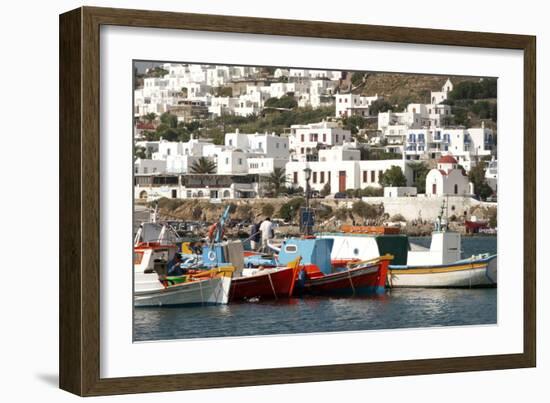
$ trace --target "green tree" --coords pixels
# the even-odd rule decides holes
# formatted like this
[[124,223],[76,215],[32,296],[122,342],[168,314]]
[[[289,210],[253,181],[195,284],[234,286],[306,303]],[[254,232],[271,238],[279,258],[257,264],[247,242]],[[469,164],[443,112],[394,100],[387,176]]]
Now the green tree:
[[177,116],[168,112],[166,112],[160,115],[160,122],[166,125],[170,128],[176,128],[178,124]]
[[324,197],[325,197],[331,194],[331,189],[330,182],[326,182],[322,189],[321,188],[320,195]]
[[366,75],[366,72],[362,71],[357,71],[353,73],[351,77],[351,82],[353,86],[357,86],[361,84],[363,81]]
[[384,172],[379,180],[379,182],[382,186],[387,187],[391,186],[394,187],[402,186],[406,186],[407,181],[405,176],[400,166],[393,166]]
[[387,111],[392,109],[392,105],[387,101],[383,99],[379,99],[373,102],[372,102],[370,106],[369,107],[369,114],[372,115],[378,115],[379,112],[387,112]]
[[343,128],[351,131],[352,134],[357,134],[359,130],[360,129],[364,128],[366,124],[366,119],[358,115],[354,115],[343,119]]
[[150,123],[151,123],[155,120],[157,116],[156,113],[150,112],[152,113],[147,113],[147,114],[143,116],[143,119]]
[[289,95],[285,95],[280,98],[269,98],[265,103],[265,107],[281,108],[292,109],[296,107],[297,107],[297,103],[294,97],[288,96]]
[[136,145],[134,154],[135,158],[144,159],[146,159],[147,158],[146,151],[145,147],[141,147],[137,146]]
[[301,197],[295,197],[285,203],[281,206],[278,213],[279,217],[285,219],[283,220],[291,221],[294,219],[303,205],[305,205],[305,199]]
[[493,194],[492,188],[487,184],[485,176],[485,163],[481,160],[477,165],[471,168],[468,176],[474,187],[474,193],[477,197],[481,199],[485,199]]
[[415,162],[408,164],[413,173],[413,185],[417,188],[418,194],[425,193],[425,189],[426,177],[430,169],[426,163],[422,162]]
[[284,168],[277,167],[273,169],[273,172],[266,177],[266,180],[269,190],[274,193],[275,198],[280,194],[282,189],[284,188],[287,181],[286,177],[286,173]]
[[497,98],[497,78],[486,78],[480,81],[465,81],[457,84],[449,94],[449,99],[453,100],[464,99],[476,99]]
[[191,167],[191,171],[192,173],[203,174],[212,174],[216,172],[217,166],[215,162],[205,157],[201,157],[197,160],[192,163]]

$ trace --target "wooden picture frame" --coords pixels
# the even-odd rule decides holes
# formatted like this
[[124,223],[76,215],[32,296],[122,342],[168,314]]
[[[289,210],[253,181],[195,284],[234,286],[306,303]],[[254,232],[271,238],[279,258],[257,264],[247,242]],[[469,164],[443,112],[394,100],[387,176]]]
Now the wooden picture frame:
[[[60,15],[60,304],[60,388],[84,396],[290,383],[395,376],[532,367],[536,365],[536,121],[536,40],[534,36],[365,25],[162,12],[83,7]],[[99,224],[100,182],[99,113],[100,29],[102,25],[160,28],[343,39],[523,50],[524,54],[524,243],[523,292],[524,298],[523,353],[498,355],[384,362],[234,371],[202,374],[182,374],[119,378],[100,378],[99,252],[100,238]]]

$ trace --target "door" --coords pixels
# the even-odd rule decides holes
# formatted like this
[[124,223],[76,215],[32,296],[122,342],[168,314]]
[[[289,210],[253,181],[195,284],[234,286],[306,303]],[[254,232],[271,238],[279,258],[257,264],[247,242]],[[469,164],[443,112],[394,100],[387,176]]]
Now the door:
[[344,171],[339,171],[339,192],[345,192],[346,188],[346,172]]
[[172,189],[171,192],[171,197],[173,198],[177,198],[177,189]]
[[437,186],[434,182],[434,184],[432,184],[432,194],[434,194],[434,196],[437,192]]

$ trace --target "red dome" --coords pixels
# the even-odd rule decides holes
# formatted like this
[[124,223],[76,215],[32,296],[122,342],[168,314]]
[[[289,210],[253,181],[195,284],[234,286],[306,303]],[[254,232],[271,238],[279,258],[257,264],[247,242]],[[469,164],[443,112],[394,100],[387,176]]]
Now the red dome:
[[458,163],[456,159],[452,156],[451,155],[447,155],[442,157],[437,161],[437,163],[442,164],[456,164]]

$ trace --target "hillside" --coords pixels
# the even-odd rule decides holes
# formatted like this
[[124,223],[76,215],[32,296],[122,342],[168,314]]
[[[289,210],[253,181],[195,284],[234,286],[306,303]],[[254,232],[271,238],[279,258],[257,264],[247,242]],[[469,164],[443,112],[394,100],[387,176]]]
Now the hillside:
[[374,73],[368,72],[366,80],[361,88],[358,88],[357,93],[371,96],[376,94],[384,96],[391,104],[402,105],[415,102],[422,103],[428,103],[430,100],[430,91],[439,91],[449,77],[454,85],[464,81],[480,81],[477,77],[443,76],[407,74],[389,73]]

